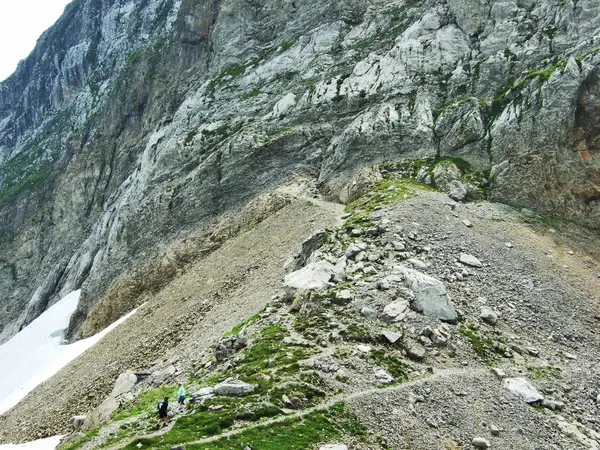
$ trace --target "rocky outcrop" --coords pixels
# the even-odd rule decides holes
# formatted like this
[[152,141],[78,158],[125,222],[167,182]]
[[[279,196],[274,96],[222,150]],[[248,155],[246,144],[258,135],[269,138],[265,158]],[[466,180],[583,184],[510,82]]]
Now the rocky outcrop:
[[[169,245],[213,224],[217,218],[238,208],[262,192],[301,174],[318,179],[322,192],[349,200],[357,196],[349,182],[356,171],[378,162],[441,156],[460,157],[479,169],[495,168],[489,192],[495,199],[562,216],[596,228],[600,222],[600,162],[598,150],[598,118],[600,7],[595,0],[552,2],[468,0],[406,2],[391,0],[238,2],[185,0],[103,1],[83,0],[71,3],[58,23],[42,36],[35,51],[0,88],[0,341],[15,333],[61,295],[82,286],[82,302],[70,329],[70,337],[89,335],[141,301],[139,296],[157,289],[145,272],[152,262],[176,274],[187,262],[173,258]],[[113,313],[103,313],[102,320],[92,320],[95,309],[112,292],[130,291]]]

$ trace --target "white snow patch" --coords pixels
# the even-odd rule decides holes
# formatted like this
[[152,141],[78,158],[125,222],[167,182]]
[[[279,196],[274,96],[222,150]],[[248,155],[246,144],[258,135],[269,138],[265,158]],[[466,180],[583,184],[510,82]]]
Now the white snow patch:
[[0,445],[0,450],[54,450],[58,445],[63,436],[57,436],[53,437],[34,441],[23,444],[8,444]]
[[[68,327],[69,321],[78,304],[81,291],[75,291],[66,296],[46,311],[14,337],[0,347],[0,359],[2,366],[0,373],[0,416],[16,405],[30,392],[37,386],[51,377],[70,362],[94,345],[108,333],[135,313],[137,309],[132,311],[96,335],[69,345],[61,345],[64,330]],[[0,450],[5,447],[0,446]]]

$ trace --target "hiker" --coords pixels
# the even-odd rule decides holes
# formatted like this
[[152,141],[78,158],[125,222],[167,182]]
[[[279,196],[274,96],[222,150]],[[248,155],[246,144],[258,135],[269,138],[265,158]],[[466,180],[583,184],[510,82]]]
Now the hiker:
[[164,402],[159,403],[158,406],[159,420],[156,427],[160,427],[162,421],[164,427],[168,425],[168,397],[165,397],[163,401]]
[[185,388],[184,387],[182,383],[178,391],[178,404],[182,406],[184,405],[186,394]]

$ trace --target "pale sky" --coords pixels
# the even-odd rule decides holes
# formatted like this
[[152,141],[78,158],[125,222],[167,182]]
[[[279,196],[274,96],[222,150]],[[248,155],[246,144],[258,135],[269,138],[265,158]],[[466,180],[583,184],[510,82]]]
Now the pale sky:
[[0,0],[0,81],[4,80],[14,72],[19,61],[26,58],[35,46],[37,38],[60,17],[65,7],[72,0]]

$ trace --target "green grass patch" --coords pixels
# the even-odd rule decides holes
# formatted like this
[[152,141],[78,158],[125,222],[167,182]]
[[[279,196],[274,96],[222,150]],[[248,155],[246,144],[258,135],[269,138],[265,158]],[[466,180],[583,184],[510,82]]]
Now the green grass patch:
[[229,133],[229,126],[227,125],[223,125],[211,130],[207,129],[203,129],[201,133],[202,133],[202,135],[207,137],[216,136],[223,138],[227,137]]
[[80,438],[77,439],[63,447],[61,447],[61,450],[74,450],[79,448],[90,441],[99,434],[100,428],[95,428]]
[[467,339],[475,353],[477,354],[485,360],[487,364],[493,364],[499,356],[506,357],[510,356],[510,352],[508,348],[505,344],[505,339],[500,333],[495,332],[493,337],[488,333],[484,332],[474,325],[462,325],[459,330],[462,335]]
[[253,343],[243,351],[242,357],[233,368],[223,373],[223,377],[232,376],[249,383],[257,385],[256,393],[266,393],[277,382],[285,378],[294,378],[299,371],[298,361],[307,359],[314,353],[313,349],[300,345],[284,343],[284,339],[289,336],[289,330],[280,324],[276,324],[263,329],[259,338],[255,339]]
[[354,214],[344,223],[344,228],[350,230],[356,228],[361,228],[370,222],[370,215],[374,212],[376,207],[384,205],[397,203],[398,201],[415,196],[418,191],[435,191],[431,187],[409,179],[400,178],[402,179],[389,179],[382,182],[378,185],[368,194],[350,203],[346,206],[345,211]]
[[341,335],[346,339],[351,341],[367,343],[373,341],[373,337],[370,329],[362,324],[355,324],[353,323],[348,325],[346,329],[341,331]]
[[559,231],[563,231],[568,228],[571,223],[564,219],[559,218],[555,216],[543,214],[523,214],[519,217],[521,221],[539,228],[554,229]]
[[174,402],[178,387],[172,386],[167,386],[159,389],[142,391],[136,399],[123,405],[116,410],[113,414],[112,420],[116,421],[124,419],[129,417],[136,416],[146,413],[157,416],[157,404],[167,397]]
[[472,172],[472,167],[470,163],[465,160],[461,158],[453,157],[440,157],[435,160],[433,166],[434,168],[438,166],[447,166],[454,165],[464,174]]
[[271,403],[262,401],[258,396],[254,395],[243,398],[216,397],[206,401],[203,405],[196,407],[186,415],[178,418],[172,429],[164,435],[136,440],[124,448],[137,449],[137,443],[142,442],[144,448],[169,448],[174,445],[200,439],[219,434],[230,428],[237,422],[242,421],[252,422],[280,414],[280,409]]
[[236,436],[223,439],[207,444],[187,445],[188,450],[221,450],[240,449],[246,446],[252,449],[269,450],[303,450],[311,448],[320,443],[332,442],[343,437],[359,437],[365,434],[365,429],[348,411],[346,406],[342,404],[336,404],[328,411],[316,412],[301,419],[292,419],[279,423],[248,430]]
[[527,369],[531,374],[534,379],[542,381],[544,380],[559,379],[561,378],[561,374],[559,369],[553,366],[527,366]]
[[261,313],[256,313],[245,321],[242,322],[233,327],[229,332],[225,333],[224,337],[234,336],[238,334],[252,324],[257,321],[260,317]]
[[396,382],[408,381],[408,367],[400,357],[387,353],[382,350],[374,349],[369,353],[372,360],[386,369],[396,380]]
[[242,95],[241,100],[243,101],[257,96],[261,94],[262,92],[260,89],[256,88],[251,91]]

